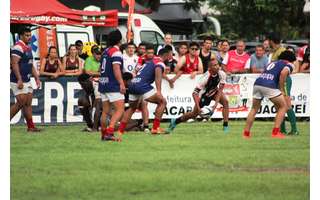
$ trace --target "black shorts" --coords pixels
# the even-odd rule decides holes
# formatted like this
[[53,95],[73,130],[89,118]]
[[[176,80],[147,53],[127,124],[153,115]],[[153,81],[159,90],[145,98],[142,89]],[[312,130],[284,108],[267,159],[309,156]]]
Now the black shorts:
[[200,99],[199,105],[200,107],[201,108],[205,106],[211,105],[210,104],[213,99],[214,95],[213,96],[209,96],[209,97],[205,95],[202,95]]

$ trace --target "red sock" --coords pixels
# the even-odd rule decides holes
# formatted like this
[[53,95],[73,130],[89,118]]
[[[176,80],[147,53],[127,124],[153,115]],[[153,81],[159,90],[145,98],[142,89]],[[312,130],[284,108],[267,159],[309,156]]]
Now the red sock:
[[250,136],[250,132],[245,130],[244,129],[243,135],[248,136]]
[[123,133],[125,130],[125,126],[126,128],[127,123],[123,122],[121,122],[118,130],[119,130],[119,132]]
[[106,130],[106,134],[109,135],[113,135],[114,133],[114,128],[112,127],[108,127]]
[[155,118],[153,124],[153,129],[155,130],[159,128],[160,124],[160,119]]
[[280,132],[280,128],[273,128],[272,132],[272,136],[273,135],[279,134],[277,133]]
[[29,128],[30,129],[35,128],[32,118],[30,119],[26,119],[28,129]]
[[101,134],[102,136],[106,135],[106,130],[107,128],[105,126],[101,125]]

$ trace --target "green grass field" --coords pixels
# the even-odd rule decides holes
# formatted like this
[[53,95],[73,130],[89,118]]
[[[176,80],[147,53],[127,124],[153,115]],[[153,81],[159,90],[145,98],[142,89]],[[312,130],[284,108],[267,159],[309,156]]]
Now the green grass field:
[[[85,125],[63,126],[46,126],[43,133],[35,135],[27,134],[25,126],[11,126],[11,198],[25,200],[47,200],[76,199],[90,200],[101,199],[120,200],[135,199],[160,200],[175,199],[192,200],[207,199],[228,200],[302,200],[309,199],[309,149],[309,122],[299,122],[298,127],[300,131],[300,136],[291,136],[283,140],[270,138],[272,122],[256,122],[253,129],[254,135],[250,140],[244,140],[241,136],[245,121],[230,121],[230,134],[223,134],[221,122],[208,122],[188,123],[179,125],[172,135],[166,135],[154,136],[136,132],[124,135],[122,143],[100,142],[98,133],[90,134],[80,131]],[[165,127],[169,124],[161,124]]]

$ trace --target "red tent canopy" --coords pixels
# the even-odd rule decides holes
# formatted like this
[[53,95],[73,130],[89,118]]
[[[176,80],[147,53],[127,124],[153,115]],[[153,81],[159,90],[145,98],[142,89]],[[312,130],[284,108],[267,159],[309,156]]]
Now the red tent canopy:
[[10,11],[10,23],[48,24],[54,25],[57,24],[73,25],[98,26],[118,26],[118,11],[116,10],[103,11],[99,12],[93,11],[88,11],[74,10],[69,8],[55,0],[11,0]]

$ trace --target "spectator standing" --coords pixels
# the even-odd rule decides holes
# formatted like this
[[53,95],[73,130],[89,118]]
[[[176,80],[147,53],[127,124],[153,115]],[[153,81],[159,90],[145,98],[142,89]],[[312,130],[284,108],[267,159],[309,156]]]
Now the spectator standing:
[[173,51],[173,55],[177,55],[177,53],[174,47],[172,41],[173,43],[172,39],[172,35],[170,33],[166,33],[164,36],[164,43],[163,45],[159,45],[157,49],[157,56],[159,53],[160,49],[164,48],[166,45],[170,45],[172,47]]
[[146,43],[145,42],[141,42],[138,46],[137,51],[138,52],[136,52],[138,57],[144,56],[146,52]]
[[133,42],[129,42],[131,43],[128,43],[126,49],[125,48],[125,53],[123,55],[123,73],[128,72],[132,74],[135,72],[139,57],[135,54],[136,47],[134,43]]
[[190,74],[190,78],[193,79],[194,79],[197,74],[203,74],[203,66],[201,58],[200,58],[198,53],[200,45],[196,42],[191,42],[189,48],[189,53],[188,53],[179,60],[176,66],[175,73],[177,74],[171,79],[170,80],[170,84],[174,85],[174,82],[183,74]]
[[270,46],[268,38],[267,40],[266,38],[263,42],[263,46],[265,51],[265,55],[266,55],[268,59],[268,63],[272,62],[271,61],[271,57]]
[[297,59],[299,63],[299,72],[304,73],[310,73],[310,49],[309,44],[304,46],[300,48],[299,47]]
[[[100,68],[100,64],[102,51],[98,45],[92,45],[91,50],[92,56],[89,56],[86,60],[84,66],[84,73],[89,75],[90,77],[89,81],[91,81],[93,90],[94,97],[92,107],[93,107],[92,111],[94,112],[94,117],[92,127],[88,127],[87,131],[98,131],[99,125],[99,119],[100,121],[102,107],[101,96],[100,92],[98,91],[100,72],[99,73]],[[87,84],[87,81],[85,78],[79,80],[79,83],[83,83],[83,85]],[[89,89],[85,90],[85,88],[83,88],[89,96],[91,93]]]
[[86,60],[86,59],[88,56],[86,52],[83,52],[83,42],[81,40],[77,40],[75,43],[78,53],[79,57],[84,60]]
[[55,79],[65,74],[65,72],[62,66],[61,62],[58,56],[56,47],[52,46],[50,47],[49,47],[47,56],[46,58],[42,58],[40,62],[40,76],[44,76],[48,77],[52,79]]
[[168,50],[169,58],[165,61],[164,62],[164,63],[166,67],[165,72],[168,73],[173,73],[175,70],[176,64],[177,66],[177,61],[173,55],[173,50],[171,46],[169,45],[167,45],[163,48],[166,48]]
[[268,58],[265,54],[264,47],[263,45],[257,45],[255,49],[255,53],[251,55],[250,63],[250,67],[251,73],[262,73],[267,65],[268,63]]
[[19,41],[15,44],[11,50],[11,62],[10,85],[11,89],[16,98],[17,102],[10,106],[10,120],[22,109],[23,115],[27,123],[27,132],[39,132],[41,129],[36,128],[33,122],[32,115],[32,106],[33,90],[30,79],[31,75],[33,75],[36,81],[37,87],[40,87],[40,82],[38,74],[35,69],[33,65],[33,56],[31,47],[27,45],[31,39],[31,32],[30,28],[25,27],[20,30],[19,35]]
[[276,33],[270,33],[267,37],[267,38],[269,41],[269,42],[271,49],[271,54],[272,52],[271,58],[272,63],[273,61],[277,61],[280,54],[286,50],[282,45],[281,47],[280,41],[281,43],[280,35]]
[[[120,119],[124,112],[124,96],[126,89],[122,76],[123,66],[123,56],[119,48],[120,48],[122,36],[120,31],[117,28],[117,30],[110,32],[108,36],[109,41],[108,43],[110,46],[104,52],[102,56],[101,68],[100,73],[101,73],[99,81],[99,92],[101,93],[103,108],[101,119],[101,141],[119,141],[119,138],[114,137],[114,129],[116,124]],[[112,105],[116,109],[112,116],[110,120],[109,126],[106,125],[107,115]]]
[[227,54],[230,48],[230,44],[229,44],[228,40],[221,40],[220,43],[220,47],[218,48],[217,59],[220,65],[221,63],[222,65],[223,60]]
[[236,50],[232,50],[227,53],[222,63],[224,71],[229,75],[235,73],[246,73],[250,67],[250,55],[245,52],[245,42],[242,40],[238,40],[236,46]]
[[73,44],[71,44],[68,49],[68,52],[66,56],[64,57],[63,58],[62,62],[62,66],[65,71],[65,75],[68,76],[79,76],[83,71],[84,61],[78,56],[78,52],[75,45]]
[[188,53],[188,44],[187,42],[183,42],[179,44],[178,53],[179,54],[175,55],[176,60],[179,61],[182,57]]
[[200,50],[200,52],[199,57],[201,58],[203,66],[203,73],[207,72],[209,63],[211,59],[216,59],[216,57],[212,50],[213,41],[212,37],[208,36],[206,37],[205,37],[203,42],[203,46]]

